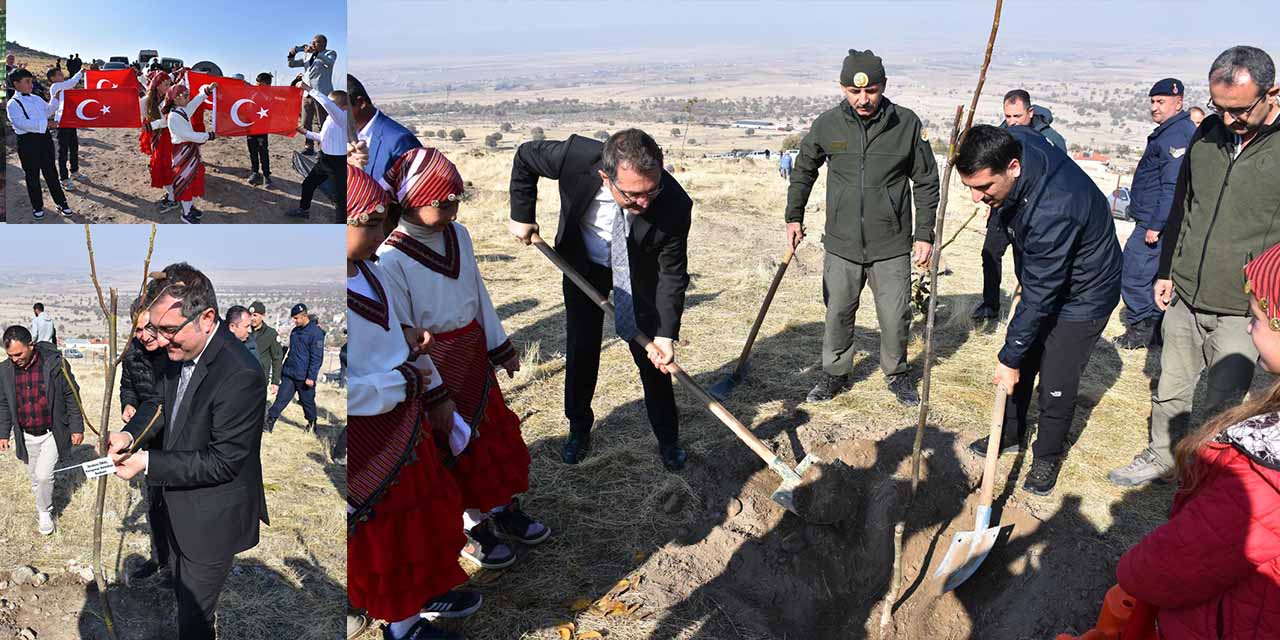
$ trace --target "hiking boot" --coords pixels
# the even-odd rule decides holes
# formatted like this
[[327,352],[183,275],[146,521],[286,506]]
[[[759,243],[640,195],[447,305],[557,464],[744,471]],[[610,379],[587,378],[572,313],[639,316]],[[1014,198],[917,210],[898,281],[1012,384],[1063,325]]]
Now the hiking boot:
[[493,526],[493,532],[499,539],[531,546],[541,543],[550,536],[551,532],[549,527],[531,518],[521,510],[518,499],[513,499],[511,503],[502,510],[494,513],[490,520]]
[[914,383],[910,378],[908,374],[903,373],[888,377],[886,381],[889,390],[893,393],[899,404],[906,407],[913,407],[920,405],[920,397],[917,391]]
[[468,617],[478,611],[483,602],[483,596],[478,592],[463,590],[452,590],[427,602],[421,609],[421,617],[426,620],[431,621],[438,619],[456,619]]
[[571,432],[566,440],[562,450],[562,461],[566,464],[572,465],[577,464],[585,458],[590,448],[590,435],[587,433],[573,433]]
[[516,559],[515,551],[512,547],[500,541],[494,532],[489,520],[485,520],[466,532],[467,542],[461,551],[461,555],[484,569],[501,569],[512,565]]
[[1040,496],[1047,496],[1051,494],[1056,482],[1061,468],[1062,460],[1058,458],[1046,459],[1038,458],[1033,460],[1031,467],[1023,484],[1023,489],[1032,494]]
[[848,385],[848,376],[835,376],[823,372],[819,381],[807,394],[806,401],[812,403],[829,401],[842,391]]
[[309,209],[304,209],[300,207],[296,207],[289,210],[284,214],[288,217],[301,218],[309,218],[310,214]]
[[398,637],[391,633],[389,625],[383,628],[383,640],[465,640],[464,636],[435,627],[425,620],[418,620],[405,635]]
[[1156,455],[1149,450],[1145,450],[1133,458],[1129,464],[1112,470],[1108,475],[1109,481],[1118,486],[1127,487],[1135,487],[1154,481],[1161,481],[1171,470],[1159,461]]
[[678,443],[669,445],[661,445],[659,451],[661,460],[665,469],[670,472],[677,472],[683,470],[687,461],[687,453]]
[[[987,451],[989,441],[987,437],[982,437],[971,443],[968,448],[970,452],[980,457],[985,458]],[[1001,456],[1008,454],[1016,454],[1021,452],[1023,448],[1020,442],[1006,443],[1001,441],[998,455]]]
[[1127,350],[1134,350],[1143,349],[1147,347],[1151,339],[1154,322],[1150,320],[1144,320],[1133,324],[1127,325],[1124,334],[1113,339],[1117,347]]
[[352,640],[364,632],[369,627],[369,621],[367,616],[359,613],[348,613],[346,617],[347,621],[347,639]]
[[985,321],[994,320],[999,317],[999,311],[998,307],[994,307],[985,303],[981,303],[972,313],[971,318],[974,321]]
[[255,186],[261,184],[262,180],[262,175],[255,171],[251,173],[248,179],[248,183]]

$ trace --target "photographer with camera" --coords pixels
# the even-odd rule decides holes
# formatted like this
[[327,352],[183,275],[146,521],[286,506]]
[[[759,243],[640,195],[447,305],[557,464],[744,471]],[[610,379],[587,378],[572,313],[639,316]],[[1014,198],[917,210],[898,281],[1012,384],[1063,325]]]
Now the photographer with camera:
[[[287,66],[304,68],[302,75],[304,82],[322,95],[328,95],[333,91],[332,74],[337,55],[336,51],[327,49],[327,37],[317,33],[309,44],[294,46],[289,51]],[[303,128],[310,131],[318,130],[323,124],[327,115],[322,105],[310,96],[305,96],[303,106]],[[307,139],[304,155],[315,155],[314,141]],[[296,58],[299,51],[307,54],[300,60]]]

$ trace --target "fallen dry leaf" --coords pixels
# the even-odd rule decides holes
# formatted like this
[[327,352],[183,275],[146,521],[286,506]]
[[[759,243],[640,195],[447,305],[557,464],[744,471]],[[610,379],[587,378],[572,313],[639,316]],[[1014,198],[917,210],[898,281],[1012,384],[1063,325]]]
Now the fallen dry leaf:
[[576,640],[602,640],[604,637],[602,633],[598,631],[589,631],[578,635]]
[[591,601],[585,598],[580,598],[573,601],[570,605],[570,611],[575,612],[579,612],[590,608],[594,605]]
[[573,640],[573,636],[577,626],[572,622],[562,624],[555,626],[561,640]]

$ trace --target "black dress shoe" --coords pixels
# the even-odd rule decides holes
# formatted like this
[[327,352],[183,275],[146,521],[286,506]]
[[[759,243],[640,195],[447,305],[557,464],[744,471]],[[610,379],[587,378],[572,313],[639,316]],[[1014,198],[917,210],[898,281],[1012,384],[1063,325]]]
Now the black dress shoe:
[[899,404],[906,407],[913,407],[920,405],[920,397],[916,389],[915,384],[910,378],[908,374],[904,373],[891,376],[886,380],[888,389],[892,392]]
[[[969,447],[970,452],[980,457],[985,458],[988,446],[988,437],[982,437],[971,443]],[[998,455],[1015,454],[1021,452],[1023,448],[1021,443],[1007,443],[1001,442]]]
[[678,444],[660,446],[660,455],[663,465],[668,471],[675,472],[683,470],[687,460],[687,455],[684,449]]
[[159,564],[153,560],[147,560],[130,574],[130,580],[143,580],[157,573],[160,568]]
[[994,307],[983,303],[978,306],[973,312],[971,316],[972,320],[977,321],[984,321],[997,319],[999,316],[999,311],[998,307]]
[[590,448],[590,438],[589,434],[581,433],[570,433],[562,449],[562,461],[566,464],[576,464],[585,458]]

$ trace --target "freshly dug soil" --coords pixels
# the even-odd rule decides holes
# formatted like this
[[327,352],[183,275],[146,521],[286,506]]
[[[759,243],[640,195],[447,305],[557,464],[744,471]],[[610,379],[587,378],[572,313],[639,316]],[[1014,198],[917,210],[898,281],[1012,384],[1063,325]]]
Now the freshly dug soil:
[[[893,532],[909,494],[911,429],[882,440],[846,439],[810,452],[826,461],[808,474],[796,500],[807,521],[785,511],[768,498],[778,484],[777,474],[759,468],[701,536],[687,545],[666,545],[644,567],[644,596],[657,606],[671,609],[652,637],[741,638],[1041,638],[1089,629],[1105,591],[1113,582],[1114,550],[1085,534],[1085,521],[1068,504],[1047,523],[1015,507],[997,508],[992,520],[1005,528],[1000,541],[973,576],[952,593],[940,593],[942,581],[932,577],[956,532],[973,529],[977,479],[958,459],[953,447],[933,449],[928,438],[919,491],[907,522],[902,559],[902,585],[890,626],[880,629],[881,604],[890,582],[893,559]],[[692,636],[687,635],[688,617],[715,611]],[[1009,473],[1009,463],[1002,459],[1002,473]]]

